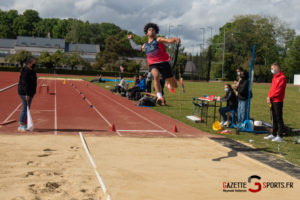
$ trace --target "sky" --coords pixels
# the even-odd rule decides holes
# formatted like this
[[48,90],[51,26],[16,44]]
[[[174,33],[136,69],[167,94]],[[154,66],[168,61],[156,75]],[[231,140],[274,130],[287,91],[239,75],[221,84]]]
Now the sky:
[[199,52],[200,48],[198,44],[203,43],[203,33],[206,42],[211,36],[211,34],[217,34],[221,26],[230,21],[236,16],[250,14],[257,14],[269,16],[276,16],[282,21],[287,23],[290,28],[295,29],[297,34],[300,34],[300,4],[299,0],[147,0],[53,0],[0,0],[0,10],[6,10],[15,9],[21,13],[27,9],[33,9],[39,11],[40,17],[47,18],[74,18],[93,23],[109,22],[117,25],[124,29],[131,31],[139,35],[143,35],[143,28],[146,23],[151,22],[157,23],[161,29],[160,33],[166,35],[174,36],[178,34],[181,38],[183,46],[185,46],[186,50],[193,53]]

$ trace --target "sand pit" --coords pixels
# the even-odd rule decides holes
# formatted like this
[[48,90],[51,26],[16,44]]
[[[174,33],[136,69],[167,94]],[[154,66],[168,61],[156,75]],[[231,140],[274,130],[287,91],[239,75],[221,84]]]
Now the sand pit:
[[[105,182],[112,199],[125,200],[155,199],[159,200],[164,199],[176,200],[223,199],[277,199],[280,195],[280,199],[297,199],[299,195],[299,180],[293,178],[280,171],[274,169],[247,157],[240,153],[233,152],[229,149],[222,146],[206,137],[190,139],[166,138],[150,138],[146,139],[136,138],[118,138],[86,137],[87,143]],[[259,175],[262,177],[261,182],[268,181],[294,182],[294,189],[262,189],[262,191],[256,194],[248,192],[244,193],[224,193],[222,186],[223,181],[230,182],[237,181],[246,183],[250,175]],[[251,188],[256,188],[255,184],[250,184]]]
[[[285,199],[297,199],[299,195],[299,180],[288,175],[222,146],[206,137],[196,138],[154,138],[98,137],[84,135],[91,153],[112,200],[156,200],[163,200],[235,199]],[[87,199],[92,200],[105,199],[102,190],[81,142],[79,135],[67,136],[43,135],[19,135],[1,135],[0,150],[0,199],[11,200],[51,199],[60,200],[64,199],[81,200]],[[223,192],[223,182],[247,182],[250,175],[258,175],[262,177],[261,182],[293,182],[294,189],[264,189],[256,194],[248,192],[233,193]],[[252,182],[249,186],[255,188]]]
[[84,151],[81,145],[79,137],[71,136],[49,136],[45,135],[35,136],[17,136],[1,135],[0,146],[0,200],[42,200],[46,199],[57,200],[73,199],[71,200],[96,199],[102,199],[102,191]]

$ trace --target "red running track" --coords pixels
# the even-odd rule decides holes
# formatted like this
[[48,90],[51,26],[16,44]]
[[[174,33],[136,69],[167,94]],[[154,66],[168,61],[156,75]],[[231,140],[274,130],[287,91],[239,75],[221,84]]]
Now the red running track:
[[3,87],[4,88],[18,82],[19,78],[19,73],[13,72],[0,72],[0,91]]
[[[120,96],[114,94],[107,90],[85,81],[81,81],[67,80],[65,84],[62,80],[39,79],[37,92],[32,103],[31,112],[35,127],[35,131],[29,134],[76,134],[80,131],[86,134],[116,136],[153,137],[198,137],[203,136],[216,137],[201,131],[155,111],[149,108],[136,106],[134,102]],[[14,119],[18,120],[21,107],[16,109],[21,102],[17,94],[16,89],[9,89],[4,93],[0,93],[0,98],[1,102],[0,107],[1,110],[0,121]],[[0,133],[13,134],[20,134],[17,130],[18,123],[16,122],[0,127]],[[175,124],[178,128],[178,132],[174,133],[172,131]],[[110,131],[112,124],[115,125],[116,131]],[[47,85],[49,89],[49,94],[46,87],[41,87],[42,84]],[[7,119],[10,114],[11,116]]]

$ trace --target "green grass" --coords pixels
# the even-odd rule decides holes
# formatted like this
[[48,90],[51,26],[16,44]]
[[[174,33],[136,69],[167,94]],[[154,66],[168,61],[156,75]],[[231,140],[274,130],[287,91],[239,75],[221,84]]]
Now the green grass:
[[[209,117],[207,126],[205,123],[195,123],[185,118],[188,115],[192,115],[193,113],[192,97],[197,97],[202,96],[205,94],[209,95],[224,96],[224,83],[191,82],[186,81],[185,84],[186,91],[183,95],[180,87],[175,95],[170,93],[166,90],[166,97],[168,106],[162,107],[153,107],[153,109],[203,131],[217,134],[219,134],[212,130],[213,117]],[[266,141],[262,138],[267,134],[240,133],[240,135],[236,135],[234,130],[231,134],[224,136],[245,143],[249,143],[249,139],[253,139],[255,141],[250,144],[254,147],[282,158],[300,166],[300,144],[293,144],[294,136],[284,138],[285,142],[280,145],[280,154],[278,150],[278,143],[274,143],[270,141]],[[285,124],[293,128],[300,128],[300,95],[299,88],[294,86],[289,85],[286,89],[286,94],[283,111],[283,116]],[[270,86],[269,84],[254,84],[252,88],[253,96],[251,103],[251,112],[250,117],[256,120],[263,120],[271,123],[269,108],[266,103],[266,99]],[[112,82],[107,82],[105,83],[95,83],[98,85],[107,89],[112,89],[116,83]],[[209,115],[212,116],[213,112],[213,108],[209,110]],[[85,78],[85,80],[90,80],[93,78]],[[218,111],[216,116],[219,116]],[[111,86],[108,88],[104,86]]]

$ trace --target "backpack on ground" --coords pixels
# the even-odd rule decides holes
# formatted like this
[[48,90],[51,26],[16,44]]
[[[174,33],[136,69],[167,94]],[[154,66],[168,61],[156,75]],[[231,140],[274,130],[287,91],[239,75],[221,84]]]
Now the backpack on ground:
[[139,101],[138,105],[141,106],[155,106],[156,104],[156,99],[152,97],[147,96],[143,96],[145,97],[142,97]]

